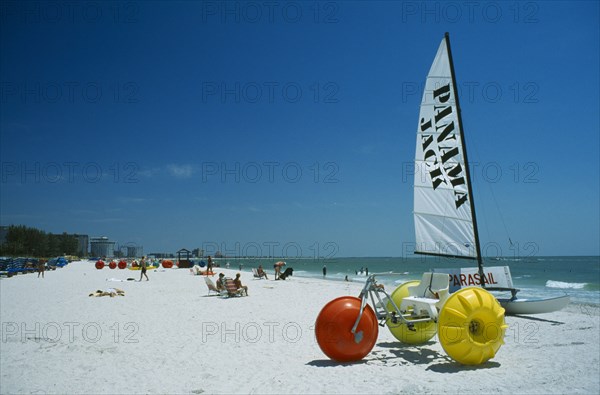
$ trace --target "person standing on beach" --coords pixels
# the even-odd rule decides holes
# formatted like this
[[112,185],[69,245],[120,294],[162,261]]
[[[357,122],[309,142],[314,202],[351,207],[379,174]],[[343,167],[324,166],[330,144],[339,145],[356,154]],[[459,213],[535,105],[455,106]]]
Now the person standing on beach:
[[208,256],[207,260],[208,260],[207,266],[207,270],[206,272],[207,276],[212,273],[213,268],[213,264],[211,256]]
[[44,277],[45,267],[45,263],[44,261],[40,259],[37,264],[38,278],[40,277],[40,273],[43,279]]
[[140,280],[138,281],[142,281],[142,277],[144,277],[145,276],[147,281],[149,281],[149,279],[146,273],[147,269],[146,257],[145,256],[141,259],[140,263],[141,271]]
[[325,278],[327,270],[326,265],[324,265],[322,271],[323,271],[323,275]]

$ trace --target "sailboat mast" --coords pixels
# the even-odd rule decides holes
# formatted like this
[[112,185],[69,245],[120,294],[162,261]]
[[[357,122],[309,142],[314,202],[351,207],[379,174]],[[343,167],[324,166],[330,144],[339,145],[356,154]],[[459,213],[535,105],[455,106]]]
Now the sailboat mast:
[[463,125],[457,87],[449,36],[449,32],[445,32],[445,40],[448,56],[452,80],[454,96],[457,110],[457,116],[459,127],[461,141],[463,149],[464,162],[468,189],[470,207],[471,209],[474,233],[474,237],[479,275],[480,275],[481,286],[485,288],[484,278],[483,263],[481,253],[479,237],[476,216],[472,186],[470,175],[469,163],[464,135]]

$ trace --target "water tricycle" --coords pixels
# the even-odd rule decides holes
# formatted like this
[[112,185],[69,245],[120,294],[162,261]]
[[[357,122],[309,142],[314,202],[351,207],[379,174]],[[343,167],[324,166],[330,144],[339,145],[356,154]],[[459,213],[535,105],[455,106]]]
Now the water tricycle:
[[425,343],[437,334],[443,349],[454,360],[465,365],[480,365],[494,357],[504,341],[504,337],[507,327],[504,317],[505,312],[494,296],[483,288],[475,287],[464,288],[449,294],[449,275],[442,273],[424,273],[421,280],[407,282],[399,286],[389,295],[381,284],[377,282],[376,277],[383,274],[371,274],[358,297],[345,296],[334,299],[324,306],[317,318],[315,328],[317,341],[322,351],[330,358],[339,362],[351,362],[361,360],[371,351],[376,342],[378,334],[378,326],[387,326],[395,338],[403,343],[416,345]]

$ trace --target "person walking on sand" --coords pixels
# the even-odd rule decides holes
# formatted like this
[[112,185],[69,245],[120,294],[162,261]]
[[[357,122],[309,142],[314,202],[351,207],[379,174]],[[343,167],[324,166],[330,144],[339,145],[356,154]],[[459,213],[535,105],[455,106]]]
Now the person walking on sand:
[[323,275],[325,278],[327,271],[326,265],[324,265],[322,271],[323,271]]
[[147,269],[146,257],[145,256],[141,258],[140,265],[141,271],[140,280],[138,281],[142,281],[142,277],[144,277],[145,276],[147,281],[149,281],[149,279],[146,273]]

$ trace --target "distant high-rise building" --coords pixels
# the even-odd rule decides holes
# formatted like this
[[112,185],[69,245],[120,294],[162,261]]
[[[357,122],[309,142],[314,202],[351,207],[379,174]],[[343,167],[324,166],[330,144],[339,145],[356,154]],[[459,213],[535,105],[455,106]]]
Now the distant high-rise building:
[[110,240],[106,237],[101,237],[91,238],[90,243],[90,250],[92,256],[97,257],[105,257],[110,258],[114,257],[114,250],[115,242]]
[[78,245],[77,246],[77,254],[81,257],[89,256],[88,255],[89,235],[84,235],[77,234],[73,235],[77,238]]
[[138,257],[142,257],[143,255],[143,247],[139,246],[127,246],[126,249],[126,256],[132,258]]

